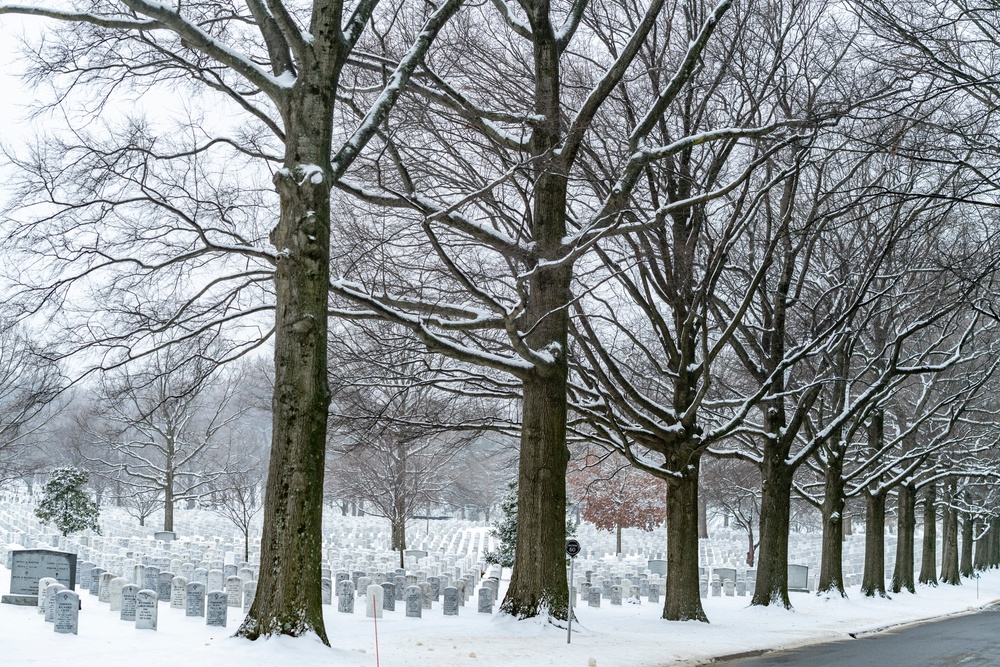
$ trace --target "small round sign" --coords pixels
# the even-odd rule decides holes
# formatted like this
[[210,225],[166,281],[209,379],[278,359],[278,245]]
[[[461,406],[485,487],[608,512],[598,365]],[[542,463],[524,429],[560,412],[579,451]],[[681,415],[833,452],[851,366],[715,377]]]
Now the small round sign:
[[566,552],[571,558],[575,557],[579,554],[581,550],[581,546],[578,540],[573,539],[569,539],[566,543]]

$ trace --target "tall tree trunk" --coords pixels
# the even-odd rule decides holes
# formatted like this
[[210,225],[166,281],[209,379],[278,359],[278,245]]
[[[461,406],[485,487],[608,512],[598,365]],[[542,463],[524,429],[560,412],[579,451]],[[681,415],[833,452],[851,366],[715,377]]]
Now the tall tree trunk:
[[518,523],[514,566],[508,590],[500,610],[521,619],[547,613],[553,619],[567,620],[569,612],[565,560],[566,471],[569,455],[566,440],[569,306],[571,302],[572,266],[561,261],[566,230],[567,184],[566,168],[556,150],[562,140],[559,51],[547,0],[527,0],[522,3],[531,27],[535,70],[534,109],[539,120],[531,131],[531,153],[536,159],[535,198],[531,221],[536,263],[529,278],[524,321],[525,341],[532,349],[546,352],[553,360],[526,373],[523,379],[522,424],[518,478]]
[[922,563],[918,581],[922,584],[936,586],[938,582],[936,571],[936,526],[937,522],[936,503],[936,485],[931,483],[926,490],[923,505],[923,526],[924,530],[922,546]]
[[915,593],[914,570],[915,506],[916,500],[914,487],[910,484],[903,484],[899,487],[897,505],[897,544],[891,589],[895,594],[904,590]]
[[961,585],[961,580],[959,573],[959,552],[958,535],[959,529],[957,511],[953,506],[955,481],[951,481],[947,487],[943,512],[943,524],[942,537],[943,541],[942,556],[941,582],[953,585]]
[[990,547],[992,539],[992,524],[987,519],[986,530],[975,543],[974,569],[977,571],[984,571],[990,567]]
[[546,378],[532,377],[524,382],[524,410],[518,481],[518,507],[515,556],[510,585],[500,610],[519,618],[527,618],[547,613],[558,619],[565,619],[568,609],[568,598],[565,561],[565,492],[566,470],[569,454],[565,441],[566,394],[564,381],[553,382]]
[[823,526],[820,576],[818,592],[837,592],[842,596],[846,596],[843,580],[843,515],[845,503],[843,473],[843,461],[839,447],[834,446],[829,449],[825,469],[825,494],[822,508]]
[[993,517],[990,522],[990,547],[989,552],[990,554],[989,565],[992,569],[1000,566],[1000,517]]
[[707,504],[703,498],[699,498],[698,507],[698,539],[709,539],[709,534],[707,524]]
[[879,596],[886,597],[885,582],[885,555],[884,551],[886,490],[881,490],[874,493],[866,493],[866,520],[865,555],[863,579],[861,589],[862,594],[869,597]]
[[620,555],[622,552],[622,525],[620,521],[616,525],[616,555]]
[[173,531],[174,519],[174,504],[173,481],[173,476],[168,473],[167,478],[167,482],[164,489],[164,510],[163,531]]
[[679,471],[677,476],[667,480],[667,570],[665,598],[662,618],[669,620],[694,620],[709,622],[701,603],[699,580],[699,549],[697,527],[697,513],[690,510],[698,504],[698,486],[700,455],[689,448],[684,451],[675,449],[668,464],[673,469]]
[[[783,225],[777,233],[784,250],[784,262],[771,301],[771,306],[765,314],[761,345],[767,356],[766,366],[771,370],[768,391],[773,398],[762,403],[765,438],[761,474],[762,492],[760,514],[760,547],[756,586],[751,604],[763,606],[779,604],[786,608],[791,608],[787,587],[788,548],[791,492],[794,470],[787,461],[795,433],[789,432],[785,406],[785,373],[777,371],[785,357],[786,318],[792,279],[796,265],[788,228]],[[786,179],[781,208],[781,218],[787,219],[796,186],[796,178]]]
[[[270,237],[279,254],[275,269],[274,390],[272,404],[272,443],[264,501],[259,580],[254,602],[237,635],[252,639],[278,634],[298,636],[314,631],[323,643],[329,645],[323,621],[321,587],[323,481],[330,393],[327,376],[328,314],[330,255],[330,187],[332,172],[330,164],[334,94],[341,65],[339,54],[316,51],[315,59],[304,64],[282,111],[286,132],[284,166],[273,177],[280,200],[280,218]],[[315,30],[332,31],[330,25],[315,25]],[[313,18],[324,24],[330,17]]]
[[961,555],[959,568],[961,577],[973,577],[973,539],[975,528],[975,519],[971,513],[964,513],[961,530]]
[[401,567],[405,566],[402,560],[402,553],[406,550],[405,524],[405,520],[401,520],[397,518],[391,522],[391,548],[400,553],[401,563]]
[[756,586],[752,600],[752,605],[764,605],[779,604],[787,609],[791,607],[787,589],[788,542],[790,516],[790,501],[792,481],[792,471],[785,463],[781,452],[765,456],[763,468],[762,495],[760,515],[760,545]]
[[164,493],[164,510],[163,531],[173,531],[173,515],[175,494],[174,490],[175,486],[175,467],[176,443],[175,436],[172,429],[168,429],[165,439],[165,457],[164,466],[165,474],[163,491]]

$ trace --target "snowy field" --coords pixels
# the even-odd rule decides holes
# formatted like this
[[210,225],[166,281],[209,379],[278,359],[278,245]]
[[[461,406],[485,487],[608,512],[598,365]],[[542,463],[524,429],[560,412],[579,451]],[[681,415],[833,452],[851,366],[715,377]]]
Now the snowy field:
[[[978,609],[1000,599],[1000,571],[990,571],[978,582],[967,579],[962,586],[920,587],[916,595],[900,594],[888,599],[863,599],[855,585],[849,589],[849,599],[830,599],[809,593],[791,593],[794,610],[750,608],[749,597],[709,597],[702,601],[712,624],[667,622],[660,619],[661,604],[611,606],[605,599],[599,609],[579,605],[571,644],[567,645],[566,631],[537,621],[516,622],[502,616],[477,613],[475,595],[456,616],[445,617],[438,602],[419,619],[406,618],[402,602],[376,622],[364,616],[364,598],[358,598],[353,614],[338,613],[336,603],[323,607],[332,649],[311,638],[250,642],[230,637],[243,618],[240,610],[230,608],[227,630],[205,626],[204,618],[190,618],[167,602],[159,603],[158,631],[138,630],[86,591],[80,591],[82,602],[78,636],[59,634],[32,608],[0,604],[0,665],[65,665],[100,667],[125,661],[144,667],[247,667],[289,666],[374,667],[438,667],[443,664],[488,667],[643,667],[704,664],[715,657],[765,649],[848,639],[851,633],[862,633],[917,620]],[[466,522],[437,526],[414,523],[410,543],[445,544],[464,550],[487,530]],[[618,559],[604,551],[611,537],[583,526],[579,536],[594,561],[614,564]],[[719,531],[717,538],[702,545],[703,554],[713,554],[712,560],[721,561],[738,547],[740,536]],[[809,562],[818,544],[817,534],[793,535],[793,562]],[[347,527],[339,534],[344,538],[380,524],[372,518],[334,517],[331,522]],[[657,534],[633,532],[626,535],[625,550],[639,553],[659,539]],[[11,574],[0,564],[0,593],[8,593]],[[466,537],[435,538],[435,529],[447,530]]]
[[[849,633],[865,632],[924,618],[974,610],[1000,597],[1000,571],[983,574],[977,598],[974,580],[960,587],[919,588],[916,595],[900,594],[889,600],[863,599],[854,587],[848,600],[832,600],[805,593],[792,594],[794,611],[748,607],[748,597],[710,597],[703,602],[712,624],[667,622],[658,618],[662,609],[652,605],[591,608],[579,607],[571,645],[567,645],[566,631],[536,622],[517,622],[495,615],[477,614],[473,606],[462,607],[458,617],[444,617],[437,605],[421,619],[405,618],[401,605],[374,624],[358,607],[353,615],[336,613],[336,606],[326,606],[326,624],[333,648],[326,648],[313,638],[250,642],[230,637],[241,619],[231,612],[227,632],[205,626],[203,619],[192,619],[161,601],[157,631],[136,630],[84,591],[78,636],[56,634],[34,609],[0,604],[0,665],[104,667],[125,662],[143,667],[248,667],[294,666],[299,667],[431,667],[465,665],[483,667],[642,667],[703,664],[715,656],[849,638]],[[3,593],[7,591],[10,573],[0,566]]]

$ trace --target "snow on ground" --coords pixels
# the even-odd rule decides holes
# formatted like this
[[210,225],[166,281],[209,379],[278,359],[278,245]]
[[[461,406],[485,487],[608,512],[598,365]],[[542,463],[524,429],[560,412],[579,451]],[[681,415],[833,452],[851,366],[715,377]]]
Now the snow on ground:
[[[662,621],[660,605],[611,607],[605,599],[600,609],[579,606],[571,644],[567,645],[566,631],[537,621],[518,622],[506,617],[476,613],[475,597],[454,617],[443,617],[439,602],[420,619],[406,618],[402,603],[376,623],[365,617],[360,598],[352,615],[338,613],[335,606],[324,606],[326,625],[333,648],[324,647],[315,637],[251,642],[231,637],[243,616],[232,608],[225,633],[160,602],[158,631],[137,630],[84,590],[78,636],[55,634],[34,608],[0,605],[0,666],[27,665],[93,667],[124,663],[145,667],[285,667],[437,667],[441,665],[487,667],[659,667],[702,664],[714,657],[761,649],[784,647],[849,638],[849,634],[869,631],[926,618],[978,609],[1000,598],[1000,571],[989,571],[978,582],[966,579],[963,586],[920,587],[917,593],[893,595],[891,599],[864,599],[856,586],[849,590],[849,599],[831,599],[807,593],[792,593],[793,610],[749,607],[747,597],[710,597],[703,601],[712,624]],[[0,592],[9,592],[10,573],[0,565]]]

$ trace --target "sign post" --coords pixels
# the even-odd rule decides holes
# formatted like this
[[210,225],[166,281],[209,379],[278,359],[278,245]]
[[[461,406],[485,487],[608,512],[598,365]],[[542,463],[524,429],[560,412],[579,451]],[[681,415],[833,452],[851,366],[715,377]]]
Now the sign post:
[[567,635],[567,644],[571,644],[571,633],[573,613],[573,586],[575,558],[581,552],[581,546],[578,540],[570,539],[566,543],[566,552],[570,559],[570,569],[568,597],[568,612]]

